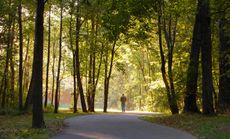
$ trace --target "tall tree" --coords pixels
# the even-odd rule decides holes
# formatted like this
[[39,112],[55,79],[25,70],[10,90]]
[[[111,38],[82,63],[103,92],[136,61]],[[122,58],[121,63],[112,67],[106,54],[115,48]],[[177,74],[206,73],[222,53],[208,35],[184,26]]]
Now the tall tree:
[[57,75],[56,84],[55,99],[55,104],[54,113],[58,113],[59,102],[60,88],[60,70],[61,66],[62,54],[62,33],[63,29],[62,31],[63,26],[62,28],[63,16],[63,1],[61,0],[60,5],[61,3],[61,7],[60,22],[60,28],[59,33],[60,31],[59,38],[59,52],[58,67]]
[[[10,53],[9,55],[10,51],[9,53],[10,49],[10,45],[8,41],[7,43],[6,52],[6,57],[4,71],[4,76],[2,78],[2,86],[3,86],[2,90],[3,94],[2,92],[2,98],[1,107],[4,108],[5,108],[7,96],[8,91],[7,86],[8,88],[8,77],[9,69],[8,71],[9,63],[9,57]],[[10,36],[8,34],[8,40]]]
[[22,8],[21,0],[19,0],[18,11],[18,19],[19,35],[19,109],[22,110],[23,108],[23,41],[22,26],[22,19],[21,14],[22,16],[21,12]]
[[51,104],[53,107],[54,103],[54,98],[55,84],[55,61],[56,57],[55,50],[56,43],[54,43],[53,46],[53,55],[52,70],[52,85],[51,100]]
[[106,112],[107,112],[108,102],[108,98],[109,90],[110,80],[112,72],[112,67],[113,69],[114,62],[115,48],[117,40],[114,40],[113,45],[112,43],[111,56],[110,62],[108,58],[109,56],[109,52],[106,53],[105,68],[105,72],[104,77],[105,75],[104,79],[105,77],[104,82],[104,106],[103,111]]
[[47,55],[47,60],[46,75],[46,82],[45,95],[45,99],[44,106],[47,107],[48,96],[48,92],[49,86],[48,87],[49,83],[48,85],[49,79],[49,71],[50,57],[50,46],[51,38],[50,40],[51,36],[51,6],[49,3],[49,10],[48,25],[48,46],[47,50],[48,48]]
[[229,4],[227,7],[227,2],[223,3],[223,0],[220,5],[224,5],[218,10],[220,11],[219,18],[220,16],[219,23],[219,40],[220,38],[219,51],[220,58],[219,65],[220,72],[219,81],[219,91],[218,108],[218,112],[222,113],[229,112],[230,110],[230,83],[229,85],[230,81],[230,46],[230,27],[229,29],[230,20],[228,16],[227,17],[227,13],[229,13]]
[[70,15],[69,30],[70,47],[70,48],[72,52],[72,56],[73,70],[73,97],[74,95],[73,100],[74,101],[73,112],[76,113],[77,111],[77,101],[79,94],[78,92],[77,94],[76,77],[76,64],[75,60],[76,60],[75,54],[75,50],[73,44],[73,20],[74,6],[75,0],[72,0],[70,3]]
[[198,0],[198,5],[199,11],[197,12],[200,12],[202,18],[199,20],[198,21],[201,25],[200,35],[201,35],[201,48],[202,68],[202,105],[203,113],[209,115],[211,115],[215,113],[213,106],[213,95],[214,87],[213,89],[212,70],[212,54],[211,49],[212,51],[211,42],[211,21],[209,4],[209,0]]
[[[2,100],[1,104],[2,108],[5,108],[7,104],[8,107],[9,102],[12,102],[8,100],[12,98],[14,90],[14,72],[13,53],[13,46],[14,38],[15,20],[15,10],[14,2],[10,0],[10,1],[7,2],[8,5],[7,5],[10,10],[7,12],[6,17],[6,34],[5,38],[6,44],[6,54],[5,61],[4,74],[2,78],[2,83],[1,87],[2,95]],[[10,71],[9,69],[10,67]]]
[[77,0],[77,5],[78,3],[76,11],[77,12],[76,19],[76,46],[75,55],[76,61],[75,59],[76,65],[76,69],[77,81],[80,97],[82,109],[83,112],[87,112],[87,110],[86,106],[84,93],[81,79],[80,66],[79,53],[79,49],[80,29],[81,25],[80,24],[80,16],[79,18],[80,10],[80,2],[81,1]]
[[[90,112],[94,112],[94,107],[95,99],[96,89],[98,82],[102,62],[103,48],[103,44],[100,53],[100,58],[97,64],[97,48],[98,30],[97,15],[95,19],[93,16],[91,20],[92,24],[92,38],[90,45],[90,52],[89,67],[88,80],[87,97],[88,109]],[[98,68],[97,66],[98,63]]]
[[[87,97],[88,110],[91,111],[92,110],[91,107],[91,103],[92,89],[93,84],[92,83],[92,79],[93,81],[92,76],[92,66],[93,68],[92,64],[93,65],[92,61],[93,63],[92,52],[92,51],[91,51],[89,55],[89,63],[88,70],[89,68],[88,79],[88,84],[86,97]],[[91,50],[93,50],[92,45],[91,43],[90,48]]]
[[33,91],[32,93],[33,83],[33,74],[30,81],[30,83],[27,95],[26,100],[24,106],[24,108],[23,108],[25,112],[29,112],[28,111],[32,103],[33,95],[32,96]]
[[35,128],[40,128],[44,127],[45,123],[44,122],[42,104],[42,79],[43,67],[42,69],[43,63],[43,29],[44,29],[43,25],[44,15],[43,17],[44,11],[45,1],[43,0],[37,0],[36,7],[35,29],[35,33],[34,50],[34,54],[32,72],[32,80],[31,84],[33,84],[32,90],[33,100],[33,108],[32,127]]
[[[161,62],[161,70],[162,76],[166,89],[168,102],[170,107],[170,110],[172,114],[176,114],[179,113],[179,109],[177,103],[174,85],[172,68],[173,60],[173,50],[175,42],[176,37],[176,33],[177,19],[175,19],[175,22],[173,26],[172,24],[172,20],[171,13],[168,20],[168,24],[166,26],[166,19],[162,17],[163,12],[162,9],[162,5],[161,1],[158,1],[158,6],[159,4],[158,11],[158,31],[159,43]],[[168,79],[167,76],[166,70],[165,66],[166,62],[164,54],[162,39],[162,29],[164,32],[164,34],[168,50]],[[162,27],[163,24],[163,29]],[[167,29],[168,26],[168,31]],[[163,22],[162,20],[163,18]],[[173,31],[172,29],[173,27]]]
[[[185,95],[184,102],[184,112],[200,113],[200,110],[198,109],[196,101],[197,101],[197,87],[198,75],[199,59],[199,55],[201,47],[201,32],[200,32],[202,27],[200,23],[200,20],[204,17],[202,17],[200,5],[199,5],[198,5],[193,32],[192,45],[190,55],[190,61],[187,72],[187,78]],[[198,3],[200,4],[200,2]]]
[[101,49],[99,63],[98,67],[97,74],[96,73],[96,67],[95,69],[96,61],[96,57],[94,53],[94,57],[93,64],[94,70],[94,74],[95,74],[97,75],[94,75],[93,80],[92,96],[91,99],[92,99],[91,102],[91,111],[94,112],[95,110],[94,111],[95,100],[96,90],[99,79],[102,62],[103,52],[104,45],[102,43],[102,47]]
[[[173,21],[171,13],[168,20],[168,25],[166,25],[166,20],[164,17],[163,26],[164,34],[168,50],[168,73],[170,92],[168,92],[169,95],[167,96],[171,98],[168,98],[171,112],[174,114],[175,114],[179,113],[179,109],[177,104],[176,93],[174,85],[174,80],[172,67],[173,65],[173,53],[176,37],[177,19],[179,17],[175,17],[175,21]],[[168,32],[167,30],[168,27]]]
[[198,69],[199,49],[201,49],[202,69],[202,105],[203,113],[209,115],[210,115],[214,114],[213,101],[213,93],[214,87],[213,89],[212,72],[212,67],[211,40],[211,33],[210,24],[211,22],[209,4],[209,0],[198,0],[197,11],[198,11],[196,16],[194,30],[193,35],[192,52],[190,58],[190,63],[188,71],[187,92],[186,91],[185,104],[184,111],[189,112],[199,112],[196,103],[197,80]]
[[[15,93],[14,95],[15,89],[15,70],[14,66],[15,68],[14,64],[15,66],[14,57],[14,46],[15,30],[15,20],[13,17],[13,22],[11,32],[10,47],[10,52],[9,50],[10,54],[9,56],[10,60],[10,87],[9,85],[10,89],[9,92],[8,96],[9,95],[7,99],[7,103],[9,103],[9,105],[12,105],[13,101],[14,103],[14,99]],[[14,14],[16,14],[15,12]],[[15,9],[16,11],[16,8]]]

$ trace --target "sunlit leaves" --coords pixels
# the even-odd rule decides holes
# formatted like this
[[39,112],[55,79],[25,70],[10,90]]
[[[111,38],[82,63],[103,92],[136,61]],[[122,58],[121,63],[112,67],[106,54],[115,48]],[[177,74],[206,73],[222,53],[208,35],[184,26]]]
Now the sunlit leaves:
[[127,3],[121,0],[117,0],[117,1],[111,4],[111,9],[109,9],[107,10],[107,14],[102,17],[103,21],[103,25],[106,29],[106,36],[107,36],[109,40],[114,40],[118,38],[121,32],[125,34],[128,28],[129,21],[130,17],[130,15],[129,11],[127,7]]

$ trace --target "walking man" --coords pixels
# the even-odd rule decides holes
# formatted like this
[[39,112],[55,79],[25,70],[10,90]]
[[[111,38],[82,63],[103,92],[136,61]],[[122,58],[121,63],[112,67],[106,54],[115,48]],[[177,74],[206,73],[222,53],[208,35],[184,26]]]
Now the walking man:
[[126,97],[123,93],[120,99],[121,103],[122,112],[125,112],[125,109]]

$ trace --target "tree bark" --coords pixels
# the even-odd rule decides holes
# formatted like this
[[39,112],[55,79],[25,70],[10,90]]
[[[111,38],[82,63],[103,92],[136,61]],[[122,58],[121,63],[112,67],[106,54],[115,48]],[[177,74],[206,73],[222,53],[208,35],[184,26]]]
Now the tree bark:
[[[91,101],[92,89],[93,86],[92,79],[93,81],[92,76],[92,60],[93,62],[92,57],[93,59],[92,54],[92,50],[90,53],[89,60],[89,64],[88,79],[88,85],[86,97],[87,98],[88,110],[89,111],[91,112],[91,103],[92,99]],[[90,46],[91,51],[93,48],[92,47],[92,43]]]
[[[8,89],[9,85],[9,65],[12,59],[11,57],[12,53],[12,43],[11,45],[12,41],[12,32],[13,34],[12,30],[13,18],[11,14],[8,15],[7,33],[7,42],[6,53],[5,66],[4,71],[4,75],[2,79],[2,88],[3,86],[2,95],[2,100],[1,104],[2,108],[6,108],[4,107],[8,104],[7,101],[8,103],[8,98],[10,94],[9,93],[10,90]],[[11,6],[11,1],[9,1],[9,6]]]
[[211,26],[210,28],[211,21],[209,5],[209,0],[199,0],[200,5],[199,3],[198,5],[200,6],[199,12],[201,13],[200,25],[201,24],[201,47],[202,67],[202,102],[203,114],[209,115],[213,115],[215,112],[213,106],[213,89],[212,70],[212,66],[211,39]]
[[53,107],[54,103],[54,97],[55,83],[55,61],[56,57],[55,50],[55,43],[53,46],[53,59],[52,72],[52,87],[51,100],[51,104]]
[[88,112],[87,111],[85,100],[83,88],[81,79],[80,68],[79,52],[79,43],[80,27],[80,19],[79,15],[80,9],[79,4],[80,6],[79,2],[81,1],[77,0],[78,5],[77,8],[76,23],[76,48],[75,53],[76,59],[75,63],[76,61],[76,66],[77,82],[80,95],[81,103],[82,107],[82,111],[84,112]]
[[49,77],[49,71],[50,57],[50,43],[51,29],[51,5],[49,5],[49,10],[48,25],[48,46],[47,50],[48,48],[47,56],[47,60],[46,75],[46,82],[45,95],[45,99],[44,106],[47,107],[48,97],[48,93],[49,85],[48,87]]
[[[164,31],[167,44],[168,48],[168,52],[169,56],[168,57],[168,68],[169,80],[168,82],[165,66],[165,58],[162,43],[162,26],[161,28],[162,20],[162,10],[161,6],[162,6],[161,2],[159,2],[158,19],[158,27],[159,45],[161,61],[161,71],[164,84],[165,84],[167,96],[168,101],[171,113],[174,114],[180,113],[177,105],[175,93],[173,81],[172,74],[172,56],[174,42],[172,40],[171,41],[169,37],[171,37],[171,32],[170,29],[168,33],[166,30],[166,25],[164,20],[163,24],[164,22]],[[169,30],[171,27],[171,21],[169,21]]]
[[[185,95],[184,102],[184,112],[195,113],[200,113],[200,110],[198,109],[196,101],[197,101],[197,87],[198,75],[199,59],[199,55],[201,47],[200,45],[201,35],[200,30],[201,32],[201,25],[199,22],[202,17],[201,16],[200,12],[197,12],[196,16],[195,21],[193,32],[192,45],[190,55],[190,61],[187,72],[187,78]],[[198,6],[197,11],[199,11],[199,7]]]
[[33,81],[32,76],[30,80],[29,78],[29,63],[28,59],[30,58],[28,58],[29,52],[30,40],[30,36],[28,36],[27,42],[27,46],[25,59],[24,62],[25,60],[24,75],[24,87],[27,89],[23,89],[28,92],[27,94],[25,103],[23,109],[24,112],[28,112],[29,108],[32,104],[32,91],[31,93],[32,87],[32,79]]
[[[110,79],[112,72],[114,58],[115,52],[115,48],[117,40],[116,38],[113,43],[111,51],[111,55],[110,64],[108,65],[108,54],[106,55],[105,68],[105,73],[104,88],[104,106],[103,111],[106,112],[107,112],[108,102],[109,87]],[[109,69],[108,69],[107,65],[108,67],[109,65]]]
[[70,45],[72,53],[73,59],[72,58],[73,66],[73,82],[74,80],[73,85],[73,90],[74,88],[73,93],[73,97],[74,95],[73,100],[74,101],[73,112],[76,113],[77,111],[77,97],[78,99],[76,84],[76,66],[75,59],[76,61],[73,45],[73,37],[72,32],[73,34],[72,25],[73,17],[72,19],[73,13],[73,9],[71,9],[71,13],[69,14],[71,14],[70,21],[70,28],[69,32],[70,36]]
[[97,74],[95,78],[95,80],[96,80],[94,85],[93,88],[93,97],[92,95],[93,99],[93,103],[92,101],[93,105],[92,103],[93,109],[94,110],[95,101],[96,89],[99,79],[101,67],[102,64],[103,52],[104,45],[102,43],[102,50],[101,51],[99,64]]
[[28,112],[30,107],[32,104],[33,99],[32,96],[32,92],[33,94],[32,90],[34,89],[32,89],[34,85],[33,84],[33,74],[30,81],[30,83],[27,95],[26,100],[24,106],[23,110],[24,108],[24,112]]
[[15,30],[15,21],[13,21],[12,26],[11,32],[10,43],[10,74],[11,72],[10,77],[10,90],[8,96],[9,94],[7,101],[9,101],[9,105],[13,105],[12,103],[14,102],[15,90],[15,77],[14,62],[14,47],[13,49],[14,44]]
[[36,12],[35,25],[35,36],[34,51],[34,55],[32,73],[32,80],[33,88],[32,86],[33,104],[32,128],[41,128],[45,126],[43,115],[42,102],[42,75],[43,71],[42,67],[43,63],[43,28],[44,30],[43,24],[44,16],[43,18],[44,11],[44,7],[45,3],[44,0],[37,0]]
[[[172,19],[171,15],[170,15],[168,23],[168,32],[166,29],[166,23],[164,18],[163,26],[164,34],[168,50],[168,79],[169,85],[168,85],[170,90],[169,95],[170,99],[169,97],[170,102],[169,100],[170,109],[172,114],[177,114],[179,113],[179,109],[177,103],[176,94],[174,86],[173,73],[172,69],[173,61],[173,52],[175,41],[176,35],[177,17],[176,17],[173,30],[173,34],[172,31]],[[162,54],[163,52],[163,47],[162,49]]]
[[63,3],[62,3],[63,1],[61,0],[61,8],[60,23],[60,29],[59,44],[59,53],[58,68],[57,75],[56,84],[55,99],[55,104],[54,113],[58,113],[59,102],[59,98],[60,82],[60,70],[61,66],[62,52],[62,27],[63,11]]
[[5,108],[6,102],[7,93],[8,79],[8,74],[9,60],[9,51],[10,45],[8,42],[6,49],[6,60],[5,64],[4,75],[2,79],[2,83],[3,89],[2,96],[1,107],[4,108]]
[[218,108],[218,112],[221,113],[225,113],[230,112],[230,78],[229,74],[230,70],[230,63],[229,65],[230,57],[229,59],[230,53],[230,36],[229,34],[230,30],[227,26],[229,25],[230,21],[230,20],[226,18],[226,13],[220,13],[223,15],[220,15],[221,18],[219,22],[219,38],[220,36],[219,53],[220,57],[219,62],[220,75],[219,80],[219,93]]
[[198,11],[196,15],[194,27],[193,31],[192,46],[190,54],[190,61],[187,72],[187,76],[186,89],[184,103],[184,112],[195,113],[200,113],[200,110],[198,109],[196,101],[197,101],[197,97],[196,99],[197,93],[197,85],[198,77],[199,59],[199,55],[201,47],[201,38],[202,40],[201,31],[202,27],[200,23],[203,17],[202,16],[201,12],[200,3],[197,8],[197,12]]
[[19,110],[22,110],[23,108],[23,41],[22,26],[22,19],[21,14],[22,16],[21,11],[22,7],[21,4],[21,0],[19,0],[18,11],[18,19],[19,35]]
[[78,98],[79,93],[78,95],[76,86],[77,85],[76,80],[76,69],[75,56],[74,52],[72,52],[73,58],[73,73],[74,87],[74,93],[73,91],[74,99],[74,107],[73,105],[74,113],[78,112],[77,111],[77,104],[78,100],[77,102]]
[[[24,83],[23,86],[23,92],[28,92],[29,84],[29,79],[30,81],[29,76],[29,69],[28,71],[29,67],[29,62],[28,61],[29,57],[28,59],[29,55],[28,57],[29,53],[30,42],[30,38],[28,34],[27,38],[26,42],[27,40],[26,49],[24,61],[23,76],[24,77],[23,82]],[[23,108],[24,110],[24,107]]]
[[93,112],[94,112],[93,99],[93,94],[95,74],[95,62],[94,64],[95,60],[95,43],[94,43],[96,38],[95,37],[95,22],[94,17],[92,17],[91,22],[91,32],[92,40],[90,40],[90,49],[89,64],[88,80],[87,97],[88,111]]
[[107,84],[108,80],[107,78],[108,70],[108,52],[106,52],[105,62],[104,63],[105,67],[104,76],[104,105],[103,112],[107,112],[108,98],[108,82]]

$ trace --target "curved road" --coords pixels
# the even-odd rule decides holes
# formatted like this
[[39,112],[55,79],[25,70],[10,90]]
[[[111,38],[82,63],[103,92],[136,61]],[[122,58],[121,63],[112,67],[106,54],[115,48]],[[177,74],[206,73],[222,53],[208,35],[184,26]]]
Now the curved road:
[[188,133],[173,128],[162,126],[163,125],[154,124],[141,120],[137,117],[144,115],[137,113],[123,113],[119,114],[109,114],[91,115],[76,117],[71,118],[64,121],[66,126],[61,133],[51,139],[197,139]]

